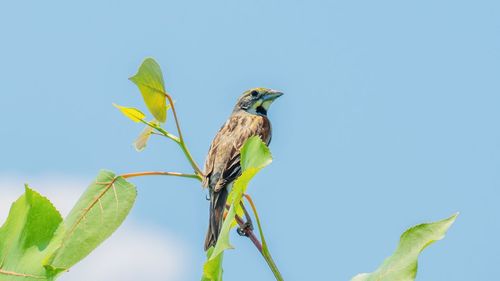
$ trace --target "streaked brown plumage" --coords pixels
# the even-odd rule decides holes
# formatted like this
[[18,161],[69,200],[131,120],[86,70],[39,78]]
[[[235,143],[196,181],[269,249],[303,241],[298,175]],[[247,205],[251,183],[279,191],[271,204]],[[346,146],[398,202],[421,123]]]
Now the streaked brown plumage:
[[218,132],[211,144],[205,164],[205,168],[203,186],[209,188],[210,196],[210,215],[209,226],[205,242],[205,250],[216,244],[222,224],[224,211],[229,188],[234,180],[241,174],[240,159],[240,150],[247,139],[253,136],[259,136],[266,144],[270,143],[272,131],[270,122],[267,116],[267,111],[271,103],[278,97],[282,95],[282,93],[263,88],[255,88],[244,93],[239,99],[230,117]]

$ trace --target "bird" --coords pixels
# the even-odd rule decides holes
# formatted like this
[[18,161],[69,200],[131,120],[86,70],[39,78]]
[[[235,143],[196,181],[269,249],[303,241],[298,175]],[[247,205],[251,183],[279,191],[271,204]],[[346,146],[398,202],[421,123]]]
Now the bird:
[[205,251],[216,244],[223,222],[223,216],[229,191],[233,183],[242,174],[240,163],[240,150],[246,141],[252,136],[256,136],[260,137],[262,141],[269,145],[271,141],[272,132],[271,123],[267,116],[270,105],[279,97],[284,93],[275,90],[264,88],[254,88],[244,92],[238,99],[230,116],[215,136],[211,144],[206,158],[203,175],[202,186],[209,188],[209,198],[210,202],[209,211],[209,225],[204,245]]

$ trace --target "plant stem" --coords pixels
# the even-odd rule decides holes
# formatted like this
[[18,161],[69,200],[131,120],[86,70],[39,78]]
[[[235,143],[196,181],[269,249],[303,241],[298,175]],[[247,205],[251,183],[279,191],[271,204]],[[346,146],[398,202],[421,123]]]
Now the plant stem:
[[250,204],[255,216],[259,230],[260,235],[262,242],[262,250],[260,251],[265,260],[275,276],[276,280],[281,281],[283,281],[283,278],[270,253],[268,249],[267,244],[264,237],[262,227],[260,221],[255,204],[251,198],[248,194],[244,194],[244,196]]
[[[254,233],[251,229],[246,229],[245,232],[246,236],[251,240],[261,254],[262,254],[262,245]],[[241,218],[237,215],[235,215],[235,219],[240,227],[243,228],[245,227],[243,219]]]
[[159,175],[166,176],[174,176],[181,177],[199,179],[197,180],[201,181],[201,177],[199,175],[193,174],[185,174],[176,172],[172,172],[152,171],[144,171],[146,172],[142,172],[128,173],[120,175],[121,177],[126,178],[124,179],[129,178],[143,176]]
[[172,99],[169,94],[165,93],[166,98],[168,99],[171,107],[174,118],[176,125],[179,137],[179,139],[178,143],[180,146],[191,165],[197,175],[202,176],[203,174],[201,170],[193,158],[187,147],[183,137],[178,119],[176,111],[173,100]]
[[[181,149],[185,155],[196,174],[201,178],[203,175],[199,167],[193,158],[185,143],[181,133],[180,128],[174,108],[173,103],[171,103],[171,107],[177,126],[178,134],[179,132],[179,137],[176,136],[168,132],[159,126],[160,125],[150,123],[143,120],[139,120],[143,123],[153,128],[158,131],[162,135],[172,140],[179,145]],[[171,100],[169,95],[165,94],[169,99],[169,103]]]
[[180,141],[178,137],[166,131],[162,128],[158,126],[157,127],[153,127],[166,137],[171,139],[172,140],[177,143],[180,143]]
[[190,163],[196,174],[201,178],[203,175],[203,174],[198,166],[194,160],[184,141],[183,141],[178,142],[178,143],[183,152]]
[[[247,228],[243,219],[236,214],[235,219],[238,224],[240,228],[244,230],[244,234],[251,240],[257,249],[261,254],[263,256],[274,275],[276,280],[280,281],[284,280],[269,252],[264,238],[261,226],[256,210],[255,206],[251,200],[249,201],[254,212],[258,225],[262,241],[262,245],[258,239],[252,229]],[[230,205],[226,205],[226,209],[230,209]],[[245,194],[246,199],[251,198]]]
[[[158,134],[166,137],[172,140],[177,143],[181,142],[180,141],[178,137],[166,131],[158,125],[154,123],[147,122],[143,120],[140,120],[141,122],[161,133],[159,134]],[[156,134],[158,133],[153,133]]]

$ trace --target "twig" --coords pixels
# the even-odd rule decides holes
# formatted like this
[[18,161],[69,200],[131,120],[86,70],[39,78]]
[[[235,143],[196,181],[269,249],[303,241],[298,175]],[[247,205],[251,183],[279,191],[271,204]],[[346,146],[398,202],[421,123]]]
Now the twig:
[[166,98],[168,99],[171,107],[179,137],[179,141],[178,143],[183,151],[188,160],[195,171],[196,174],[202,176],[203,174],[201,170],[197,164],[194,160],[190,152],[187,147],[183,137],[178,119],[173,100],[172,99],[169,94],[165,93]]
[[[245,236],[249,238],[253,243],[261,254],[262,254],[262,245],[252,230],[248,228],[245,228],[245,223],[241,217],[238,217],[240,216],[236,214],[235,217],[235,219],[240,227],[244,232]],[[226,205],[226,209],[230,210],[229,209],[230,205]]]
[[[173,176],[198,179],[201,182],[201,176],[194,174],[185,174],[177,172],[148,171],[143,172],[127,173],[119,175],[124,179],[143,176],[161,175],[159,176]],[[257,249],[267,261],[266,255],[263,251],[263,247],[261,243],[255,234],[252,229],[245,227],[245,223],[243,219],[236,214],[235,219],[240,227],[243,231],[246,237],[250,239]],[[255,211],[254,206],[252,202],[251,204],[255,215]],[[229,205],[226,205],[226,207],[229,211]],[[260,229],[260,223],[261,222],[257,221],[259,225]],[[270,264],[271,269],[274,271]]]
[[193,174],[185,174],[176,172],[172,172],[152,171],[144,171],[146,172],[142,172],[128,173],[120,175],[121,177],[125,178],[129,178],[143,176],[161,175],[162,176],[174,176],[181,177],[199,179],[197,180],[201,181],[201,177],[199,175]]
[[[172,102],[171,107],[177,127],[179,137],[176,136],[168,132],[159,126],[160,125],[150,123],[143,120],[139,120],[143,123],[151,127],[161,133],[157,135],[162,135],[172,140],[179,145],[189,162],[196,174],[201,178],[203,174],[197,164],[194,160],[191,154],[186,145],[181,133],[176,114],[175,109]],[[165,94],[168,99],[169,97],[169,103],[171,100],[169,95]]]
[[157,124],[148,122],[143,120],[141,120],[139,121],[154,129],[158,131],[159,133],[152,132],[152,134],[161,135],[166,137],[172,140],[177,143],[181,142],[180,141],[180,139],[176,136],[166,131]]
[[244,194],[244,196],[250,204],[255,216],[259,230],[262,242],[262,250],[260,251],[262,255],[278,281],[282,281],[283,279],[280,272],[273,259],[268,249],[267,244],[264,237],[262,228],[256,207],[252,199],[248,194]]

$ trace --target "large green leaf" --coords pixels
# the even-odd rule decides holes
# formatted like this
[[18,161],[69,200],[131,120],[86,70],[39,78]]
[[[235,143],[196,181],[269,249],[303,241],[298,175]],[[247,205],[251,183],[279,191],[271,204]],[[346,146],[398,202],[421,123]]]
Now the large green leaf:
[[222,280],[222,274],[221,261],[224,250],[233,248],[229,241],[230,231],[235,224],[234,222],[237,209],[251,179],[264,167],[271,163],[272,157],[269,150],[259,137],[252,137],[246,141],[241,150],[241,157],[242,175],[235,181],[228,197],[227,204],[230,204],[230,209],[225,219],[217,242],[214,248],[207,257],[207,261],[204,266],[202,280],[218,281]]
[[413,227],[404,232],[401,236],[399,244],[393,255],[386,259],[380,267],[374,273],[364,273],[356,276],[350,281],[412,281],[416,278],[418,256],[426,247],[434,242],[443,238],[445,234],[458,215],[456,214],[448,218],[437,222],[421,224]]
[[137,73],[133,76],[129,78],[131,81],[137,85],[149,110],[156,119],[162,123],[166,121],[166,113],[167,109],[166,104],[166,93],[164,85],[163,76],[160,66],[153,58],[146,58],[142,63]]
[[86,256],[102,242],[113,233],[122,222],[133,206],[136,196],[136,190],[134,186],[123,179],[108,171],[101,171],[95,182],[90,185],[68,216],[64,221],[49,200],[27,186],[25,193],[12,206],[8,217],[5,223],[0,229],[0,281],[31,280],[54,280],[58,274],[66,270]]
[[46,276],[46,271],[43,265],[43,261],[46,255],[53,251],[55,243],[54,236],[57,228],[62,226],[62,219],[59,213],[48,199],[26,186],[24,195],[14,202],[10,210],[8,218],[4,224],[0,229],[0,280],[4,281],[29,280],[49,280]]
[[63,233],[60,247],[49,258],[46,263],[46,267],[57,272],[67,269],[85,257],[116,230],[121,224],[131,209],[135,201],[137,193],[135,186],[109,171],[101,171],[94,182],[91,184],[70,212],[64,221],[66,228]]

